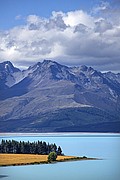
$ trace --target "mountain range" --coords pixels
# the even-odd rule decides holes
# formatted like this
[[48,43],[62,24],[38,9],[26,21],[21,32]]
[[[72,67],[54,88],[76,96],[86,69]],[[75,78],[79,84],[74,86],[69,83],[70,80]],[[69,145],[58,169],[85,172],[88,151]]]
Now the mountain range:
[[21,70],[15,67],[10,61],[6,61],[0,64],[0,132],[120,132],[120,73],[116,74],[109,72],[103,73],[96,70],[91,67],[88,67],[84,65],[80,66],[69,67],[50,60],[44,60],[43,62],[39,62],[25,70]]

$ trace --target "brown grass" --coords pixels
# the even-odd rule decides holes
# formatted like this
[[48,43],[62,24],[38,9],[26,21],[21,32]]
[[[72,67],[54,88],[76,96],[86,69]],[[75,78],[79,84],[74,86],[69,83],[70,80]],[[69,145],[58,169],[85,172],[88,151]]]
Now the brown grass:
[[[24,154],[0,154],[0,166],[18,165],[34,164],[44,163],[48,163],[47,160],[48,155],[40,155]],[[58,156],[57,159],[57,161],[62,161],[71,160],[76,158],[78,157],[70,156]]]

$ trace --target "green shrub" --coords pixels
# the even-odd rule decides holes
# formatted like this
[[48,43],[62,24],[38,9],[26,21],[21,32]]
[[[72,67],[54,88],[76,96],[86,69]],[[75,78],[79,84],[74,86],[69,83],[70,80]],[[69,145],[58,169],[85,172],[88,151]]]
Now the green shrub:
[[84,156],[82,157],[85,159],[88,157]]
[[48,156],[48,162],[56,161],[57,156],[56,152],[50,152]]

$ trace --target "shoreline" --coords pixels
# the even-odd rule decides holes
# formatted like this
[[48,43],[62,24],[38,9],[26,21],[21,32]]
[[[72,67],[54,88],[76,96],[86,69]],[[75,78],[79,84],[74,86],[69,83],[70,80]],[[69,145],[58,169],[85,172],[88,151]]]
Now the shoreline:
[[23,136],[21,137],[26,136],[24,137],[29,136],[34,136],[32,137],[42,136],[40,137],[44,136],[42,137],[46,136],[50,137],[52,136],[56,137],[57,136],[69,136],[73,135],[71,136],[82,135],[86,135],[84,136],[90,135],[94,136],[109,135],[107,136],[112,135],[120,135],[120,132],[52,132],[38,133],[40,132],[36,133],[32,133],[26,132],[27,133],[15,132],[0,132],[0,137],[5,137],[14,136],[12,137],[16,136],[18,137]]
[[77,161],[88,160],[100,160],[97,158],[91,158],[85,157],[69,156],[58,156],[56,161],[54,161],[50,163],[47,159],[48,155],[39,155],[23,154],[0,154],[0,167],[15,166],[31,165],[48,164],[53,164],[59,162]]

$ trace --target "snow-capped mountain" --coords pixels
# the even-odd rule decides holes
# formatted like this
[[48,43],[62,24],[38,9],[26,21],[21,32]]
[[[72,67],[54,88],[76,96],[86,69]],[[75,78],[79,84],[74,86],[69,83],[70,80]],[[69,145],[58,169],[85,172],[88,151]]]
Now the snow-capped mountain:
[[3,89],[6,87],[6,88],[9,87],[13,86],[16,82],[15,76],[21,72],[18,68],[14,67],[12,63],[10,61],[6,61],[2,63],[0,63],[0,80],[2,84],[1,88],[0,89],[4,88]]
[[91,67],[84,66],[72,67],[65,66],[58,63],[54,61],[48,60],[44,60],[41,64],[41,62],[36,63],[34,66],[30,66],[27,70],[22,71],[14,67],[11,62],[7,61],[0,64],[0,119],[1,123],[0,130],[3,131],[25,131],[29,132],[68,131],[107,131],[118,132],[120,129],[119,127],[120,123],[120,74],[115,74],[111,72],[106,73],[102,73],[95,70]]

